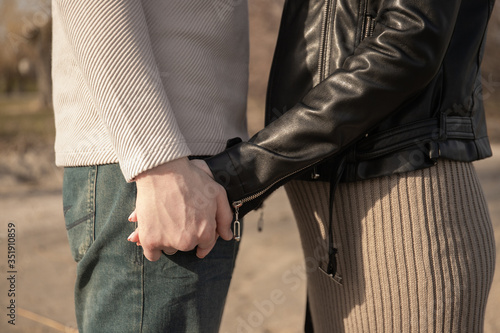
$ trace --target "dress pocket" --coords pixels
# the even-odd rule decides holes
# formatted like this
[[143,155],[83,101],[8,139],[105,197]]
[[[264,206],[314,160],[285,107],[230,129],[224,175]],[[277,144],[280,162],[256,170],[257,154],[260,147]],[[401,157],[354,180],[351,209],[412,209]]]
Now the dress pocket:
[[75,167],[65,168],[64,172],[63,191],[63,205],[65,222],[72,256],[77,263],[82,259],[91,245],[94,239],[95,203],[95,193],[96,167]]

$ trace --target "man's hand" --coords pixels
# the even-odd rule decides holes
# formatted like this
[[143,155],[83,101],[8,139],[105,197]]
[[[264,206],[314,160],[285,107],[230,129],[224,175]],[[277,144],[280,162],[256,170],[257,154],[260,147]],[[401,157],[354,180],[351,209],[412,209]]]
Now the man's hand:
[[197,256],[202,259],[212,250],[219,235],[226,240],[232,240],[233,234],[230,227],[233,215],[224,188],[217,183],[207,174],[207,170],[202,170],[199,163],[195,165],[186,158],[180,158],[147,171],[139,175],[136,180],[137,192],[136,211],[131,216],[132,221],[138,220],[138,229],[129,237],[130,241],[139,242],[143,248],[145,257],[151,261],[157,261],[161,256],[161,252],[172,253],[177,250],[188,251],[197,247]]

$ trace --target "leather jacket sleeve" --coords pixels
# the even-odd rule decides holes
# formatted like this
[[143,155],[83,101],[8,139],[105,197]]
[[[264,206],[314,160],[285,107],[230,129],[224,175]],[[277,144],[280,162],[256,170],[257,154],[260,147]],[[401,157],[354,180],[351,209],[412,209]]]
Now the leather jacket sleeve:
[[453,32],[461,1],[410,0],[406,1],[387,0],[379,1],[373,34],[361,41],[351,56],[346,59],[342,67],[334,71],[322,82],[310,90],[303,100],[275,121],[259,132],[248,141],[236,144],[221,153],[206,160],[217,181],[226,188],[230,202],[244,201],[239,211],[240,217],[249,211],[256,208],[269,193],[302,171],[328,158],[335,158],[358,139],[364,137],[382,120],[400,109],[426,87],[439,70]]

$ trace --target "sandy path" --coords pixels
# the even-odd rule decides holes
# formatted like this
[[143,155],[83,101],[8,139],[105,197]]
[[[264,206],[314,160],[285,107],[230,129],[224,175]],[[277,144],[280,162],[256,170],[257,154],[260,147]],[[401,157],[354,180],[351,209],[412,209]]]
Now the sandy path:
[[[73,311],[73,289],[75,266],[69,253],[63,221],[60,192],[54,191],[34,193],[23,192],[12,195],[0,195],[1,222],[0,227],[0,303],[1,307],[0,332],[56,332],[76,326]],[[255,225],[261,213],[251,213],[245,221],[244,237],[221,329],[221,333],[238,332],[247,333],[282,332],[292,333],[301,331],[304,311],[305,287],[299,238],[284,190],[279,190],[269,199],[264,210],[264,232],[258,233]],[[488,200],[495,231],[496,242],[500,245],[500,145],[495,145],[496,157],[475,163]],[[6,307],[9,301],[7,294],[6,239],[7,225],[10,221],[16,224],[17,277],[16,290],[17,318],[15,327],[7,324]],[[497,269],[487,311],[486,333],[500,332],[500,317],[497,312],[500,307],[500,274]],[[32,317],[31,312],[41,317]],[[497,255],[497,267],[500,260]]]

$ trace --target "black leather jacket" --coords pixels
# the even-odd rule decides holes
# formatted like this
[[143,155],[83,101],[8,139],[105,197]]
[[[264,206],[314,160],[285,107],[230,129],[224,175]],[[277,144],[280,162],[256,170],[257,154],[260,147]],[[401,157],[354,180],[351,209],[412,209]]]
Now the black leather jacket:
[[257,207],[268,194],[287,181],[298,176],[314,180],[330,180],[340,175],[342,181],[355,181],[429,167],[440,158],[462,161],[473,161],[491,156],[482,101],[480,67],[487,24],[495,0],[287,0],[285,5],[269,83],[266,113],[267,126],[247,142],[234,143],[224,152],[206,160],[218,182],[226,188],[230,202],[242,205],[239,211],[240,216]]

